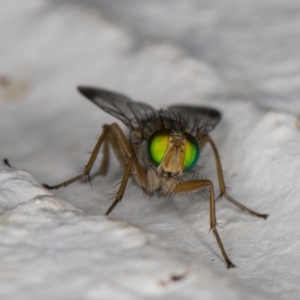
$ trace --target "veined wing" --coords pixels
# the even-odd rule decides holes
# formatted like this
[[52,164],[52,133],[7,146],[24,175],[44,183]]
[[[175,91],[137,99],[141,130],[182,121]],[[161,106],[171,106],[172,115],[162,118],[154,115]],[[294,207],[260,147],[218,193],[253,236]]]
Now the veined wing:
[[124,124],[130,128],[135,128],[138,126],[139,120],[157,113],[157,111],[149,105],[144,103],[134,101],[127,97],[121,94],[98,88],[79,86],[78,88],[79,92],[85,96],[91,101],[102,109],[106,112],[121,120]]
[[202,133],[207,133],[213,129],[217,125],[221,119],[221,114],[218,110],[208,107],[195,106],[183,105],[170,105],[166,111],[170,111],[167,113],[180,120],[184,121],[191,130],[195,130]]

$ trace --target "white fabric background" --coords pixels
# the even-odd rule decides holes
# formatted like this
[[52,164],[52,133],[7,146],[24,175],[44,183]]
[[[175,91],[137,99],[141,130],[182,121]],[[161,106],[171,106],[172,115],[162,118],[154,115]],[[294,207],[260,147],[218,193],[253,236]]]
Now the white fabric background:
[[[68,1],[1,1],[0,22],[0,158],[9,158],[15,169],[0,165],[0,254],[0,298],[6,299],[221,299],[299,299],[300,236],[299,232],[300,188],[299,120],[300,108],[299,95],[300,5],[298,1],[146,1]],[[79,84],[99,86],[121,92],[135,99],[145,101],[159,107],[164,104],[183,103],[210,105],[222,111],[224,119],[212,134],[221,155],[226,182],[233,197],[257,211],[271,214],[266,221],[249,216],[223,200],[217,203],[217,214],[220,225],[219,232],[228,254],[237,267],[227,271],[214,237],[209,231],[209,208],[207,199],[165,201],[156,197],[149,199],[133,186],[129,184],[122,202],[109,217],[102,216],[111,203],[111,193],[115,192],[123,170],[114,162],[107,177],[94,179],[93,185],[78,183],[52,193],[42,188],[39,183],[55,184],[74,176],[86,162],[104,123],[116,121],[79,95],[75,88]],[[206,148],[200,160],[201,175],[217,182],[214,161],[210,150]]]

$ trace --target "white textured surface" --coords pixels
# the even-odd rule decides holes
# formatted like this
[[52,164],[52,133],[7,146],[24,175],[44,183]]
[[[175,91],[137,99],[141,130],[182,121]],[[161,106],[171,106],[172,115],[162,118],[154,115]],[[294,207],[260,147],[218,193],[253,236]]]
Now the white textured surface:
[[[0,158],[8,157],[13,165],[31,172],[36,179],[26,172],[0,165],[0,254],[0,299],[7,299],[175,299],[299,299],[300,236],[297,230],[300,226],[300,185],[299,122],[295,116],[281,111],[299,114],[299,50],[300,14],[298,1],[252,1],[245,5],[236,0],[222,6],[223,2],[177,1],[168,6],[157,1],[86,1],[84,6],[80,1],[32,1],[1,2],[0,33],[1,37],[0,58],[1,75],[0,86]],[[150,200],[134,187],[128,186],[123,201],[109,218],[102,216],[110,204],[111,195],[122,171],[115,163],[107,177],[94,179],[93,185],[78,183],[56,192],[54,197],[37,182],[57,183],[73,176],[86,161],[103,124],[114,120],[81,97],[74,88],[79,84],[94,85],[112,89],[157,106],[177,102],[212,105],[223,111],[223,121],[212,134],[221,155],[227,184],[233,197],[257,211],[271,214],[266,222],[240,212],[225,201],[217,203],[220,236],[230,257],[238,267],[232,270],[226,269],[213,235],[209,232],[208,203],[206,199],[192,202],[179,199],[170,203],[155,197]],[[207,148],[199,163],[204,166],[203,175],[216,180],[212,154]]]

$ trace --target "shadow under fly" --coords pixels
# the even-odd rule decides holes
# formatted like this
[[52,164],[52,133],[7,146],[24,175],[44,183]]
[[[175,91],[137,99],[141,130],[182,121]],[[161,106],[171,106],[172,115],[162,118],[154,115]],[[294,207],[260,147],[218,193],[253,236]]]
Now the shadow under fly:
[[227,194],[220,158],[215,144],[208,134],[218,123],[221,118],[221,113],[213,108],[183,105],[172,105],[164,109],[157,110],[147,104],[134,101],[121,94],[97,88],[80,86],[78,90],[91,101],[105,111],[123,122],[129,130],[129,137],[125,135],[117,123],[103,126],[103,131],[96,145],[86,166],[81,174],[60,184],[52,186],[44,185],[47,189],[57,189],[68,185],[89,175],[101,147],[104,147],[102,162],[99,170],[99,174],[106,174],[109,164],[110,148],[114,151],[120,163],[125,169],[119,189],[113,202],[106,212],[107,216],[121,200],[123,196],[129,177],[148,195],[156,194],[160,197],[168,197],[174,195],[189,195],[196,193],[205,188],[209,191],[210,209],[210,227],[216,239],[228,269],[235,267],[227,255],[217,229],[214,187],[212,181],[194,178],[190,181],[183,176],[195,168],[201,152],[204,146],[209,144],[213,152],[216,164],[220,194],[230,202],[242,210],[260,218],[266,219],[268,215],[255,212],[235,200]]

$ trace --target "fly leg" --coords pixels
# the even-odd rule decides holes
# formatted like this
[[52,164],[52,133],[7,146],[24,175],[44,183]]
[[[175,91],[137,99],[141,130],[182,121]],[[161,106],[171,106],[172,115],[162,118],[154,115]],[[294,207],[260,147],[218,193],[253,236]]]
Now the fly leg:
[[142,168],[138,162],[132,149],[126,137],[123,132],[117,124],[113,123],[113,124],[104,126],[104,130],[102,134],[96,144],[89,160],[84,170],[81,174],[66,181],[62,183],[53,186],[43,185],[49,189],[56,189],[67,186],[72,183],[83,178],[83,177],[88,176],[91,170],[99,152],[101,146],[105,140],[109,138],[113,149],[117,155],[122,165],[125,166],[125,170],[122,181],[115,200],[109,208],[106,213],[107,216],[121,200],[123,196],[128,180],[131,174],[132,174],[138,184],[145,190],[147,190],[148,185],[146,173]]
[[89,160],[82,173],[79,175],[59,184],[52,186],[45,184],[43,185],[48,189],[57,189],[63,187],[65,187],[85,177],[85,176],[89,176],[89,174],[93,166],[99,152],[101,146],[104,141],[107,137],[108,134],[116,124],[110,124],[112,125],[106,127],[97,142],[93,150]]
[[205,143],[208,142],[211,146],[213,150],[215,158],[217,171],[218,178],[221,195],[227,200],[242,210],[254,216],[256,216],[265,219],[268,217],[268,214],[261,214],[254,211],[248,208],[237,201],[227,194],[226,188],[224,180],[222,168],[220,158],[216,147],[213,141],[209,135],[206,135],[203,139],[202,143],[203,147]]
[[[148,183],[146,174],[138,162],[132,149],[127,139],[121,130],[118,127],[117,134],[109,133],[106,140],[108,145],[108,141],[112,148],[121,165],[125,167],[125,171],[118,191],[116,197],[114,201],[108,209],[104,215],[109,215],[115,207],[122,199],[128,180],[131,174],[137,184],[147,193],[148,187]],[[105,150],[108,156],[108,148],[106,151],[104,148],[104,154],[102,164],[100,170],[105,166]]]
[[214,194],[213,183],[209,180],[193,180],[195,181],[190,181],[182,182],[177,185],[175,189],[175,194],[183,194],[194,193],[206,187],[210,188],[209,189],[210,199],[210,227],[217,241],[217,242],[227,266],[227,268],[234,268],[235,266],[228,257],[225,250],[217,229],[216,211],[215,204],[215,198]]
[[[111,132],[109,132],[103,143],[103,154],[102,159],[99,170],[97,172],[90,176],[91,179],[99,175],[105,175],[107,172],[109,166],[110,154],[110,147],[111,145],[118,159],[122,166],[126,166],[126,154],[125,157],[125,162],[124,159],[124,155],[121,148],[120,147],[115,135]],[[105,124],[104,126],[103,124],[103,133],[105,130],[109,125]]]
[[121,200],[123,196],[128,180],[130,175],[133,162],[134,159],[132,157],[126,167],[122,180],[120,187],[117,193],[116,198],[109,208],[106,212],[105,215],[109,215],[110,213]]
[[[103,152],[102,159],[99,170],[94,173],[95,174],[90,175],[90,179],[93,179],[99,175],[106,175],[109,165],[109,157],[110,159],[109,150],[109,136],[110,134],[108,133],[106,138],[104,139],[103,144]],[[104,131],[106,130],[104,129],[110,125],[105,124],[104,126],[103,124],[103,133]]]
[[[131,174],[136,183],[147,193],[148,189],[148,184],[147,177],[145,172],[140,165],[135,157],[134,152],[133,152],[129,143],[122,131],[120,130],[118,134],[109,133],[107,139],[104,141],[107,141],[107,150],[104,149],[104,154],[100,170],[105,168],[106,164],[105,160],[106,158],[105,151],[107,151],[107,158],[108,156],[108,145],[110,145],[121,165],[125,167],[125,170],[121,184],[114,201],[107,211],[105,215],[108,215],[121,200],[123,196],[126,186],[128,180]],[[107,125],[104,125],[104,129],[105,129]]]
[[130,158],[134,156],[134,154],[129,144],[129,143],[124,134],[120,128],[117,124],[113,123],[114,124],[108,125],[105,127],[103,132],[96,144],[93,150],[89,160],[82,173],[81,174],[66,181],[62,183],[52,186],[47,185],[45,184],[44,186],[49,189],[56,189],[67,186],[70,184],[75,182],[81,179],[86,176],[89,176],[89,174],[93,166],[99,152],[101,146],[110,133],[110,135],[112,135],[116,136],[116,139],[120,140],[120,144],[124,147],[122,149],[126,157],[124,161],[128,162]]
[[[109,156],[110,158],[109,151],[109,133],[107,137],[104,141],[103,149],[103,153],[102,160],[98,173],[97,173],[92,176],[95,176],[99,174],[104,175],[106,174],[109,166]],[[105,129],[108,125],[104,125],[103,128],[103,132]]]

